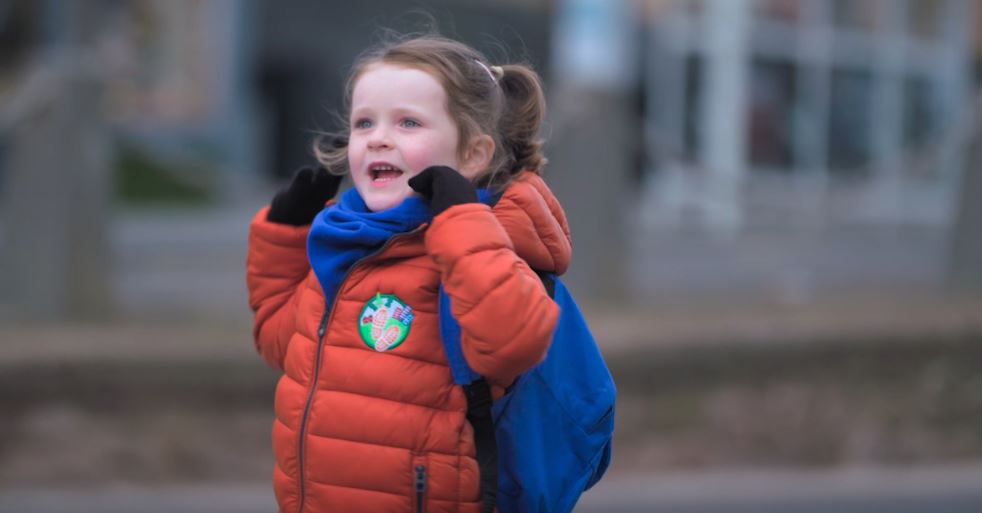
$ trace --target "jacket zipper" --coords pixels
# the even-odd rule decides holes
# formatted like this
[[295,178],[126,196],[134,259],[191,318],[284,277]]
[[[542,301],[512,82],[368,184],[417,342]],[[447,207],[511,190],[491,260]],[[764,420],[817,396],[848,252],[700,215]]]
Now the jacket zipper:
[[360,265],[364,264],[368,260],[380,254],[390,247],[394,242],[418,233],[424,227],[420,227],[409,232],[393,236],[380,248],[374,252],[356,261],[344,275],[339,283],[335,299],[330,309],[326,309],[321,319],[317,333],[318,338],[313,373],[309,387],[308,396],[301,422],[298,440],[298,476],[300,496],[299,500],[298,513],[302,513],[305,501],[304,468],[304,442],[307,422],[315,393],[320,371],[324,337],[326,333],[326,328],[334,314],[338,297],[352,271]]
[[416,502],[416,513],[425,513],[425,495],[427,484],[426,466],[415,466],[416,476],[415,482]]
[[317,347],[311,385],[301,423],[301,427],[299,435],[298,470],[300,498],[298,512],[302,512],[304,503],[305,491],[303,472],[304,438],[306,424],[313,398],[319,373],[321,354],[323,346],[322,342],[326,331],[326,327],[330,312],[333,308],[330,311],[326,309],[321,319],[317,332],[318,338]]

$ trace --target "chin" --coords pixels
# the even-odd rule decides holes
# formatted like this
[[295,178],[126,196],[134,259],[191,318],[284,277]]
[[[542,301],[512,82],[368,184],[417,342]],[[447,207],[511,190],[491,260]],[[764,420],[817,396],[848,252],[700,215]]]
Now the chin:
[[368,191],[367,193],[363,193],[362,196],[368,209],[374,212],[385,210],[395,207],[402,203],[410,194],[404,191],[397,193],[381,194],[376,191]]

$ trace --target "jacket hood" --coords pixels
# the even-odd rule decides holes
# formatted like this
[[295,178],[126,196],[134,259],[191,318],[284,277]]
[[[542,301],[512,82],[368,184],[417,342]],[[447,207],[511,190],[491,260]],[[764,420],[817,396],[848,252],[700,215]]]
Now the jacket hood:
[[526,261],[531,268],[560,275],[566,272],[570,264],[572,253],[572,245],[569,227],[565,214],[558,200],[539,175],[526,171],[521,174],[505,191],[492,210],[512,240],[517,255]]

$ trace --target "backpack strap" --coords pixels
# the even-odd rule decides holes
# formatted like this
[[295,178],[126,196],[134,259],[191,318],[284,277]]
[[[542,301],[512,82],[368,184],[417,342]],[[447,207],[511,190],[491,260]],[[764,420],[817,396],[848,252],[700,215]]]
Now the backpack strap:
[[439,290],[439,310],[440,332],[450,369],[456,384],[467,386],[483,377],[479,374],[472,370],[463,355],[461,344],[461,330],[459,324],[453,316],[451,310],[450,299],[441,283]]
[[480,484],[482,508],[482,513],[493,513],[497,502],[498,478],[498,452],[492,410],[492,396],[490,386],[483,377],[472,383],[463,386],[468,402],[467,418],[473,428],[476,452],[480,473]]
[[[459,324],[453,316],[450,307],[450,300],[441,283],[439,291],[439,306],[440,332],[446,354],[455,383],[462,385],[468,402],[467,420],[471,423],[474,433],[475,447],[479,466],[482,513],[493,513],[497,502],[498,480],[498,452],[492,408],[493,400],[490,386],[486,379],[474,371],[465,360],[461,346],[461,333]],[[551,298],[555,296],[555,281],[551,274],[535,270]]]
[[542,282],[547,292],[549,297],[555,299],[555,289],[556,287],[555,276],[552,274],[537,270],[533,270]]
[[498,455],[492,411],[492,396],[490,386],[484,377],[472,370],[464,358],[461,346],[461,332],[459,324],[453,316],[450,307],[450,300],[441,283],[439,291],[439,307],[440,331],[445,351],[455,383],[463,387],[468,405],[466,417],[473,429],[475,446],[480,474],[480,482],[482,513],[493,513],[495,509],[498,484]]

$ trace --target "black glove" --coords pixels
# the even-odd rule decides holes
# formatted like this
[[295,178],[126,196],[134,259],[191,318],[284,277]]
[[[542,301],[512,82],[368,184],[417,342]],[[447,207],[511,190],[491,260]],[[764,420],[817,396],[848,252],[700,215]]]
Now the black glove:
[[330,174],[327,170],[319,166],[315,168],[305,167],[298,170],[290,184],[275,195],[267,215],[267,220],[272,222],[300,226],[310,224],[314,218],[324,207],[327,201],[334,197],[339,188],[342,177]]
[[428,202],[431,213],[435,217],[447,209],[457,204],[475,203],[479,201],[476,189],[470,181],[455,170],[446,166],[430,166],[417,175],[409,179],[408,185],[422,196]]

